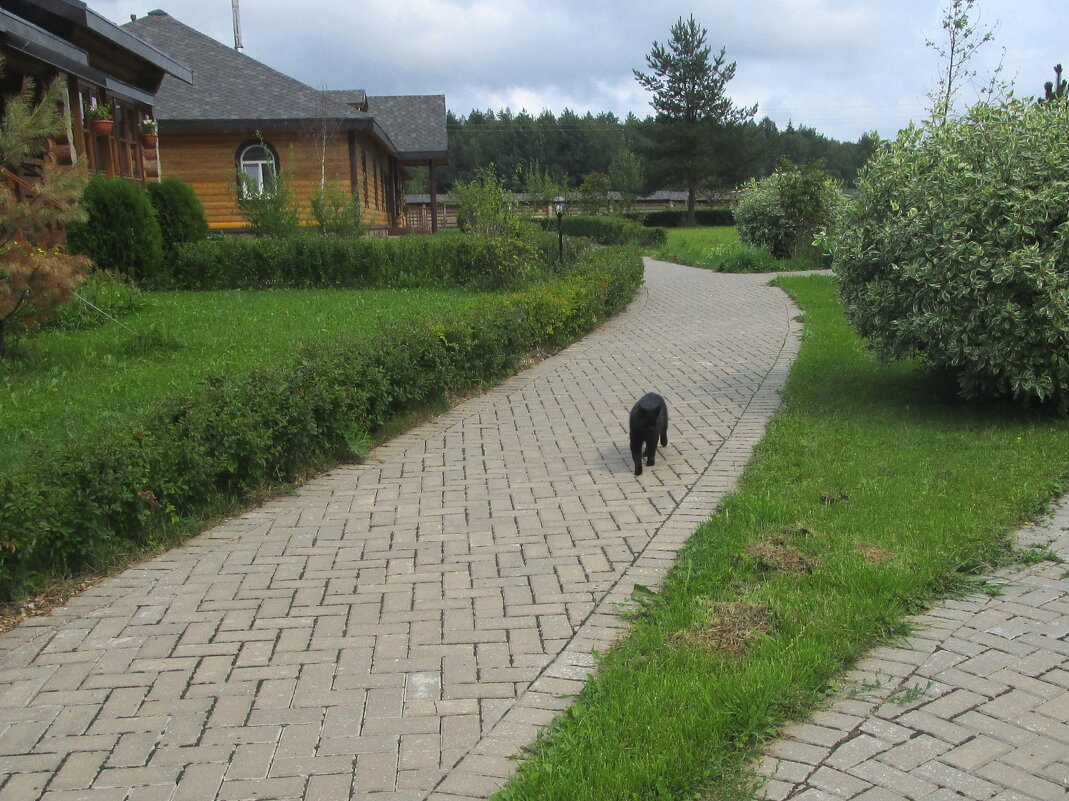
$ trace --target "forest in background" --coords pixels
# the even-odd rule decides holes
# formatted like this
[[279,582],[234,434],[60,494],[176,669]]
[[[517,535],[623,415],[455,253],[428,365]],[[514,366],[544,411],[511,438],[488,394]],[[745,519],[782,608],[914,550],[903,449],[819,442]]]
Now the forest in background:
[[[474,110],[466,116],[448,113],[449,165],[437,171],[439,192],[448,192],[455,181],[471,181],[479,170],[492,163],[509,190],[525,191],[525,177],[535,173],[546,174],[567,187],[577,188],[589,173],[613,175],[613,166],[631,154],[642,164],[642,192],[685,188],[668,184],[657,174],[655,161],[649,157],[653,127],[659,124],[654,118],[639,119],[633,114],[622,120],[610,112],[579,114],[567,109],[557,117],[547,110],[535,117],[524,110],[518,114],[506,109],[497,112]],[[710,129],[710,136],[717,137],[724,157],[707,191],[730,190],[750,178],[762,178],[772,173],[781,157],[800,165],[820,160],[831,176],[852,186],[858,171],[875,149],[877,138],[867,134],[855,142],[841,142],[829,138],[809,127],[790,124],[782,130],[768,117],[731,126]],[[409,184],[411,192],[427,192],[425,173]]]

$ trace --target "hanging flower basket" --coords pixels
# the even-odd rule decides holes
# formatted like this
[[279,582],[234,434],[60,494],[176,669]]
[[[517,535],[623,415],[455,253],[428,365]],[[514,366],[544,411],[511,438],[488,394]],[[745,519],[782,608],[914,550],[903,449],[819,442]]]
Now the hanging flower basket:
[[140,133],[140,139],[143,147],[150,149],[154,149],[158,143],[158,134],[152,133]]
[[114,127],[114,121],[111,119],[90,119],[88,122],[90,130],[94,135],[103,136],[110,135]]

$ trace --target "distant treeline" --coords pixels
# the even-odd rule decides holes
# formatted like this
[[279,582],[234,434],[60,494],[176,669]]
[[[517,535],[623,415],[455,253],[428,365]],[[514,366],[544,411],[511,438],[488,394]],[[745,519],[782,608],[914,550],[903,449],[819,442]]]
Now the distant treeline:
[[[492,162],[510,189],[524,191],[523,174],[532,170],[543,171],[570,187],[578,187],[587,173],[610,174],[610,167],[622,152],[630,150],[646,163],[644,190],[683,188],[660,185],[648,134],[658,122],[652,118],[640,119],[632,115],[623,120],[608,112],[580,115],[567,109],[557,117],[547,110],[536,116],[505,111],[473,111],[466,116],[448,115],[450,165],[438,171],[439,191],[448,191],[454,181],[470,181],[478,170]],[[877,145],[875,136],[865,135],[856,142],[838,142],[809,127],[788,125],[783,131],[768,117],[739,125],[727,133],[719,131],[717,137],[725,140],[725,162],[713,189],[730,189],[752,177],[761,178],[772,173],[778,160],[785,157],[800,165],[821,159],[830,174],[850,185]],[[413,183],[412,191],[426,192],[425,178]]]

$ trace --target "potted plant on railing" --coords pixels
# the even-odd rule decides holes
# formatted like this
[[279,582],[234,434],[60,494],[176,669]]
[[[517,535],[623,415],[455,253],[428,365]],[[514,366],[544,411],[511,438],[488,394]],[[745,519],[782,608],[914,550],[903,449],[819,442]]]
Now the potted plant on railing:
[[92,133],[99,136],[110,135],[114,126],[111,110],[109,106],[101,104],[97,104],[91,108],[87,109],[84,116]]
[[139,125],[140,137],[142,146],[146,148],[155,148],[158,143],[158,122],[152,119],[146,119]]

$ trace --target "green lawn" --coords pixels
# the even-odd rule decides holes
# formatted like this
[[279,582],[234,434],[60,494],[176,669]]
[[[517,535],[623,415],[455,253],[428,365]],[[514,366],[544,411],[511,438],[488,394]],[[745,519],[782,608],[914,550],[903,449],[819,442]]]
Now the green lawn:
[[704,268],[720,272],[770,272],[812,269],[821,266],[802,260],[778,260],[763,248],[751,247],[740,242],[737,230],[732,226],[708,226],[702,227],[667,229],[668,242],[651,255],[658,260]]
[[292,359],[301,347],[324,341],[366,336],[384,326],[405,324],[472,305],[478,296],[458,291],[316,290],[151,293],[148,307],[120,318],[137,336],[111,322],[85,331],[44,331],[22,360],[0,362],[0,473],[18,464],[36,449],[82,436],[95,425],[111,418],[130,416],[168,394],[188,392],[207,376],[239,372]]
[[998,403],[975,407],[956,400],[951,386],[910,363],[878,365],[845,324],[832,277],[779,278],[805,311],[805,338],[778,411],[735,492],[689,541],[660,594],[646,596],[630,637],[601,658],[599,673],[539,743],[499,798],[634,801],[750,798],[746,767],[785,721],[802,716],[835,687],[835,678],[874,645],[904,631],[903,618],[939,596],[983,587],[982,574],[1009,555],[1007,534],[1041,511],[1069,474],[1069,422],[1039,411],[1023,412]]

